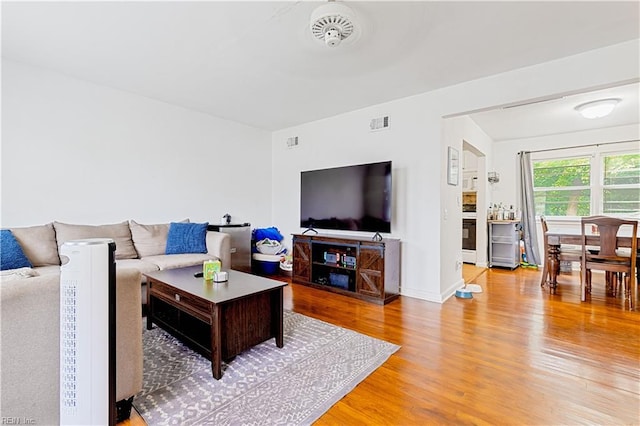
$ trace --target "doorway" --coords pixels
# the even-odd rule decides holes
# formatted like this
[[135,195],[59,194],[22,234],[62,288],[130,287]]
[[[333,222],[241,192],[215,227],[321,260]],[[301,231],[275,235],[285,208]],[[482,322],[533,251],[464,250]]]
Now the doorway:
[[487,237],[486,226],[482,225],[486,222],[486,186],[481,176],[486,176],[486,168],[485,155],[477,147],[467,140],[463,140],[462,183],[462,259],[464,263],[482,267],[486,267],[486,243]]

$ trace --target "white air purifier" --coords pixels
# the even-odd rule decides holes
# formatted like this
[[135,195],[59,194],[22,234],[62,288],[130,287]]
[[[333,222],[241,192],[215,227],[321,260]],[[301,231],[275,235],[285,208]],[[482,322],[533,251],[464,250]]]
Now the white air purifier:
[[60,289],[60,425],[115,425],[116,416],[115,401],[115,263],[114,259],[115,245],[113,240],[104,238],[69,241],[63,244],[59,252],[62,258]]

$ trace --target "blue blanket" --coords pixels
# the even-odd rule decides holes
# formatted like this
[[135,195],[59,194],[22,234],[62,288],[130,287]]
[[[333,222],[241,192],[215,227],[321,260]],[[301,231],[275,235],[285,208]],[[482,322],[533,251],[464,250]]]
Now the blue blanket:
[[257,228],[252,231],[253,240],[257,242],[267,238],[281,242],[284,238],[280,231],[275,227],[270,227],[268,228]]

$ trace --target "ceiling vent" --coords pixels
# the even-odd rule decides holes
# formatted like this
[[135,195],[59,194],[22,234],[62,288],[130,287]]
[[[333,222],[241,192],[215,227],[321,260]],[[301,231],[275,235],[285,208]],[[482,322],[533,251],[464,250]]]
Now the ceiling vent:
[[314,38],[325,43],[328,47],[337,47],[342,41],[347,39],[354,40],[358,29],[358,24],[354,13],[350,8],[343,4],[331,0],[326,4],[322,5],[313,11],[310,21],[310,28]]
[[370,125],[370,130],[373,131],[377,131],[387,129],[389,128],[389,116],[385,116],[383,117],[375,118],[371,120]]

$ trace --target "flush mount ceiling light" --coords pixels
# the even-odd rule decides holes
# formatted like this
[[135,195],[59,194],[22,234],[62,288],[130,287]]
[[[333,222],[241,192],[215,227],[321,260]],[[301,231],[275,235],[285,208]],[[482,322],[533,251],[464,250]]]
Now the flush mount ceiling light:
[[354,12],[344,4],[329,0],[329,2],[315,9],[311,15],[310,24],[310,28],[314,38],[325,43],[328,47],[336,47],[344,40],[350,38],[350,42],[354,40],[358,29],[358,24]]
[[579,112],[584,118],[592,119],[604,117],[610,114],[616,106],[620,101],[622,99],[614,98],[608,98],[610,99],[605,99],[593,101],[581,104],[575,107],[575,110]]

